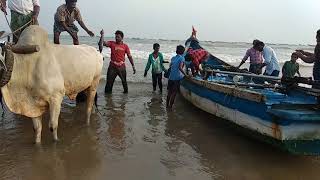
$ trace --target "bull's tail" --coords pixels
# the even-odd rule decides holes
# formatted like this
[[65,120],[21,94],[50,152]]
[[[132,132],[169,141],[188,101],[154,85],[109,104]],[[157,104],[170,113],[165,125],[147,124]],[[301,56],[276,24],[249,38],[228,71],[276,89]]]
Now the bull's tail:
[[94,102],[95,106],[98,113],[99,115],[100,113],[100,117],[102,120],[103,118],[102,119],[103,116],[103,115],[98,108],[97,99],[98,101],[98,96],[97,91],[95,95]]

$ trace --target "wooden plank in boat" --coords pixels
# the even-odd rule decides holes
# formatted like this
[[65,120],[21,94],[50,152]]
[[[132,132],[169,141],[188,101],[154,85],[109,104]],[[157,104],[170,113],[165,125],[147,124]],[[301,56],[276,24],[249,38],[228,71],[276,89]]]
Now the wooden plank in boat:
[[310,95],[317,97],[320,97],[320,89],[308,88],[298,86],[297,89],[298,91],[302,91],[302,92],[307,94]]
[[256,102],[265,102],[266,98],[265,96],[259,93],[255,92],[245,89],[233,86],[220,84],[206,81],[202,80],[197,80],[193,78],[188,78],[187,80],[204,87],[208,88],[208,89],[216,91],[227,94],[228,95],[240,98],[245,99]]
[[223,74],[236,75],[245,76],[255,78],[270,80],[279,81],[282,79],[280,77],[276,77],[263,75],[259,75],[247,73],[233,72],[226,71],[216,70],[206,70],[207,72],[211,72]]

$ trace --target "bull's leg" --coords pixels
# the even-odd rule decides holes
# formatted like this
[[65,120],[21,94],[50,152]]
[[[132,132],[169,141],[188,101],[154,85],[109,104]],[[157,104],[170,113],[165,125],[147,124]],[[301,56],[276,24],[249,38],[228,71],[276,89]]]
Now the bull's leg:
[[33,119],[32,117],[34,129],[35,135],[35,143],[37,144],[41,143],[41,139],[42,123],[42,116],[34,118]]
[[54,97],[53,97],[49,103],[50,115],[49,127],[51,132],[53,133],[53,137],[55,141],[58,141],[57,128],[58,130],[58,122],[61,108],[61,104],[62,102],[63,96],[58,95]]
[[96,87],[89,87],[87,90],[87,94],[86,115],[87,124],[89,125],[90,123],[90,119],[93,106],[95,98],[96,93],[97,91]]

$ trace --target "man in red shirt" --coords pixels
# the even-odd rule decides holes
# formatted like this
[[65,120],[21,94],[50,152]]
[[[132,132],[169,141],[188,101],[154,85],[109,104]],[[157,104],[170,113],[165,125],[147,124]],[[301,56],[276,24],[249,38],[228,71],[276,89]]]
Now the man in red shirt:
[[199,65],[202,63],[207,61],[209,57],[209,53],[205,50],[203,49],[199,49],[193,50],[191,47],[190,49],[189,47],[188,52],[185,58],[185,62],[186,60],[187,62],[191,61],[191,66],[192,74],[195,76],[199,71]]
[[119,76],[122,82],[123,87],[124,91],[123,93],[128,93],[128,87],[126,77],[125,54],[128,58],[132,66],[134,75],[136,72],[132,56],[131,55],[129,47],[124,43],[123,44],[123,39],[124,35],[122,31],[119,31],[119,30],[115,32],[115,41],[104,41],[103,39],[104,35],[104,31],[102,29],[100,33],[101,37],[99,43],[99,50],[102,51],[103,47],[104,46],[109,47],[111,50],[111,60],[108,68],[107,75],[107,82],[105,88],[105,93],[112,93],[112,90],[114,82],[116,77]]

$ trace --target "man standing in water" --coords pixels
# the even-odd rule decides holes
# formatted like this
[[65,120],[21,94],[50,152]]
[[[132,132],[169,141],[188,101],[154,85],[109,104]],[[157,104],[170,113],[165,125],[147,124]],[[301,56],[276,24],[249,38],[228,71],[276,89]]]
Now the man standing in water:
[[75,45],[79,45],[78,35],[77,34],[79,30],[77,27],[74,23],[75,19],[79,23],[82,28],[92,37],[94,36],[94,33],[87,28],[83,21],[81,16],[80,11],[76,6],[77,0],[65,0],[66,4],[64,4],[58,7],[56,13],[54,17],[54,43],[56,44],[60,44],[60,39],[59,39],[61,32],[67,31],[70,34],[73,39],[73,44]]
[[128,88],[126,76],[125,56],[126,54],[132,66],[134,75],[136,72],[132,56],[131,55],[129,47],[124,43],[123,42],[124,35],[122,31],[119,31],[119,30],[115,32],[115,41],[104,41],[103,39],[104,35],[104,31],[102,29],[100,33],[101,37],[99,43],[99,48],[101,52],[103,48],[103,46],[109,47],[111,50],[111,60],[108,68],[107,75],[107,82],[105,88],[105,93],[112,93],[112,90],[114,82],[116,77],[119,76],[122,82],[123,88],[124,89],[123,93],[128,93]]
[[158,51],[160,50],[160,45],[157,43],[156,42],[153,46],[154,52],[149,55],[148,61],[145,69],[144,76],[145,77],[147,76],[147,72],[149,71],[151,65],[152,69],[152,77],[153,91],[156,91],[157,84],[158,84],[160,92],[162,93],[162,72],[166,72],[167,71],[164,66],[163,63],[164,63],[164,59],[162,53]]
[[[38,24],[38,17],[40,10],[40,5],[39,0],[8,0],[8,5],[9,8],[11,12],[11,20],[10,27],[13,32],[17,30],[22,27],[23,27],[23,28],[16,32],[13,37],[13,43],[17,43],[21,33],[25,27],[24,26],[30,25],[33,24]],[[0,5],[1,11],[2,11],[7,15],[6,9],[7,5],[6,2],[7,0],[0,0]]]
[[183,69],[184,67],[184,62],[185,60],[183,55],[185,51],[185,49],[182,45],[178,45],[176,49],[176,56],[174,56],[171,60],[170,66],[171,70],[169,77],[168,86],[168,93],[166,103],[166,107],[170,109],[172,109],[173,105],[175,101],[176,94],[179,92],[180,86],[180,82],[186,75],[186,74]]
[[[320,30],[318,30],[316,36],[316,38],[317,44],[315,48],[314,53],[306,52],[302,50],[297,50],[296,53],[300,59],[307,63],[314,63],[313,72],[313,77],[315,81],[320,81]],[[314,85],[313,88],[315,88],[320,89],[320,86],[318,85]]]

